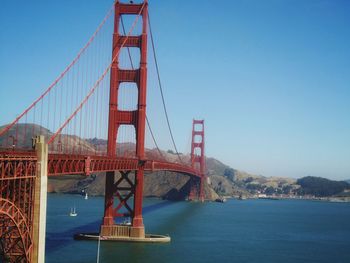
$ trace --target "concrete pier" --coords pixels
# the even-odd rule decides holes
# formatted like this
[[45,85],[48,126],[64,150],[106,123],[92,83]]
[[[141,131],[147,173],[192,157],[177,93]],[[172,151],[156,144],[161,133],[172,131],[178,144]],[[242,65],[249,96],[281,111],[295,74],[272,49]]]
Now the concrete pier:
[[77,240],[97,240],[115,242],[126,242],[147,243],[169,243],[172,239],[168,236],[151,234],[147,234],[143,237],[134,237],[122,235],[108,236],[99,235],[98,233],[80,233],[82,234],[78,234],[74,235],[74,239]]
[[[129,242],[144,242],[159,243],[163,243],[170,242],[170,237],[161,235],[145,234],[145,230],[144,227],[135,227],[127,225],[120,225],[117,224],[108,226],[101,225],[100,237],[104,240],[112,241]],[[94,239],[98,238],[99,234],[82,234],[76,235],[76,239]]]
[[35,140],[35,148],[37,155],[37,169],[36,173],[34,198],[33,215],[33,249],[32,253],[31,262],[36,263],[45,263],[45,248],[46,226],[46,219],[47,197],[47,181],[48,147],[43,136],[37,136]]
[[132,238],[141,239],[145,238],[145,232],[144,227],[136,227],[125,225],[121,225],[115,224],[117,225],[107,225],[109,226],[102,225],[101,228],[101,232],[100,230],[101,236],[115,238],[121,237],[126,238]]

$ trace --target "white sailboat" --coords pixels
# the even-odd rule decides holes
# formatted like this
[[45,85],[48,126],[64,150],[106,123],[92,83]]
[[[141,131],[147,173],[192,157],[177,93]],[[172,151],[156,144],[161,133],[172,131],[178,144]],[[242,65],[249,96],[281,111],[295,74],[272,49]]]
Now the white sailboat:
[[73,209],[71,208],[69,215],[69,216],[74,217],[78,216],[77,215],[75,205]]
[[87,200],[88,199],[88,195],[86,191],[85,194],[85,195],[84,199]]

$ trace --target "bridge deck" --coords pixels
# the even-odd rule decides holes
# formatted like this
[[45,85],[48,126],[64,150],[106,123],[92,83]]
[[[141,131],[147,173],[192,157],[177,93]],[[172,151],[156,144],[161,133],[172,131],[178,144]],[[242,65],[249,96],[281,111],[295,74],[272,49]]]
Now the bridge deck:
[[[121,157],[111,158],[104,156],[82,155],[51,154],[50,154],[48,155],[48,176],[69,175],[74,174],[85,175],[89,175],[93,173],[112,171],[128,171],[137,170],[140,166],[144,167],[145,171],[169,171],[182,173],[197,177],[201,176],[199,172],[191,167],[181,164],[162,161],[150,160],[143,160],[141,161],[135,158],[127,158]],[[33,162],[36,162],[35,152],[31,151],[22,152],[12,151],[2,151],[0,154],[0,162],[7,161],[14,161],[25,160]]]

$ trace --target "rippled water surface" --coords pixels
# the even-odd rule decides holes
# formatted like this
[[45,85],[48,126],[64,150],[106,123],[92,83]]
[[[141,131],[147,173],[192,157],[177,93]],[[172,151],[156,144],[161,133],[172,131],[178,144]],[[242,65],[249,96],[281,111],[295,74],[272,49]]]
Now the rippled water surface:
[[[318,202],[299,200],[230,200],[225,203],[207,203],[171,202],[155,199],[144,199],[144,221],[147,233],[162,234],[169,234],[173,241],[168,244],[144,244],[101,242],[100,253],[100,262],[260,262],[350,262],[350,203],[338,203]],[[90,197],[87,201],[81,196],[49,194],[48,204],[46,254],[46,262],[50,263],[63,262],[96,262],[97,252],[97,241],[74,241],[72,237],[74,233],[81,232],[98,231],[103,212],[103,197]],[[78,213],[78,217],[68,217],[69,209],[75,205]]]

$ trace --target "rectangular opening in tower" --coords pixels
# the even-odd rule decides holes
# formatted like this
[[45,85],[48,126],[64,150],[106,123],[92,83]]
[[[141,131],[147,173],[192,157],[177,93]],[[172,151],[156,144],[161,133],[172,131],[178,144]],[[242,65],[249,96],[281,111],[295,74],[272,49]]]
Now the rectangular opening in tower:
[[122,69],[139,69],[140,67],[140,49],[137,47],[124,47],[120,49],[119,58],[119,68]]
[[135,129],[133,125],[121,125],[118,130],[117,137],[117,156],[120,157],[135,157],[136,149],[136,138]]
[[130,36],[138,36],[142,34],[142,26],[143,22],[142,20],[142,16],[138,17],[136,24],[135,23],[137,15],[136,15],[124,14],[126,15],[121,15],[121,17],[119,23],[120,23],[119,30],[119,34],[122,35],[128,35],[128,34],[132,28],[132,30]]

